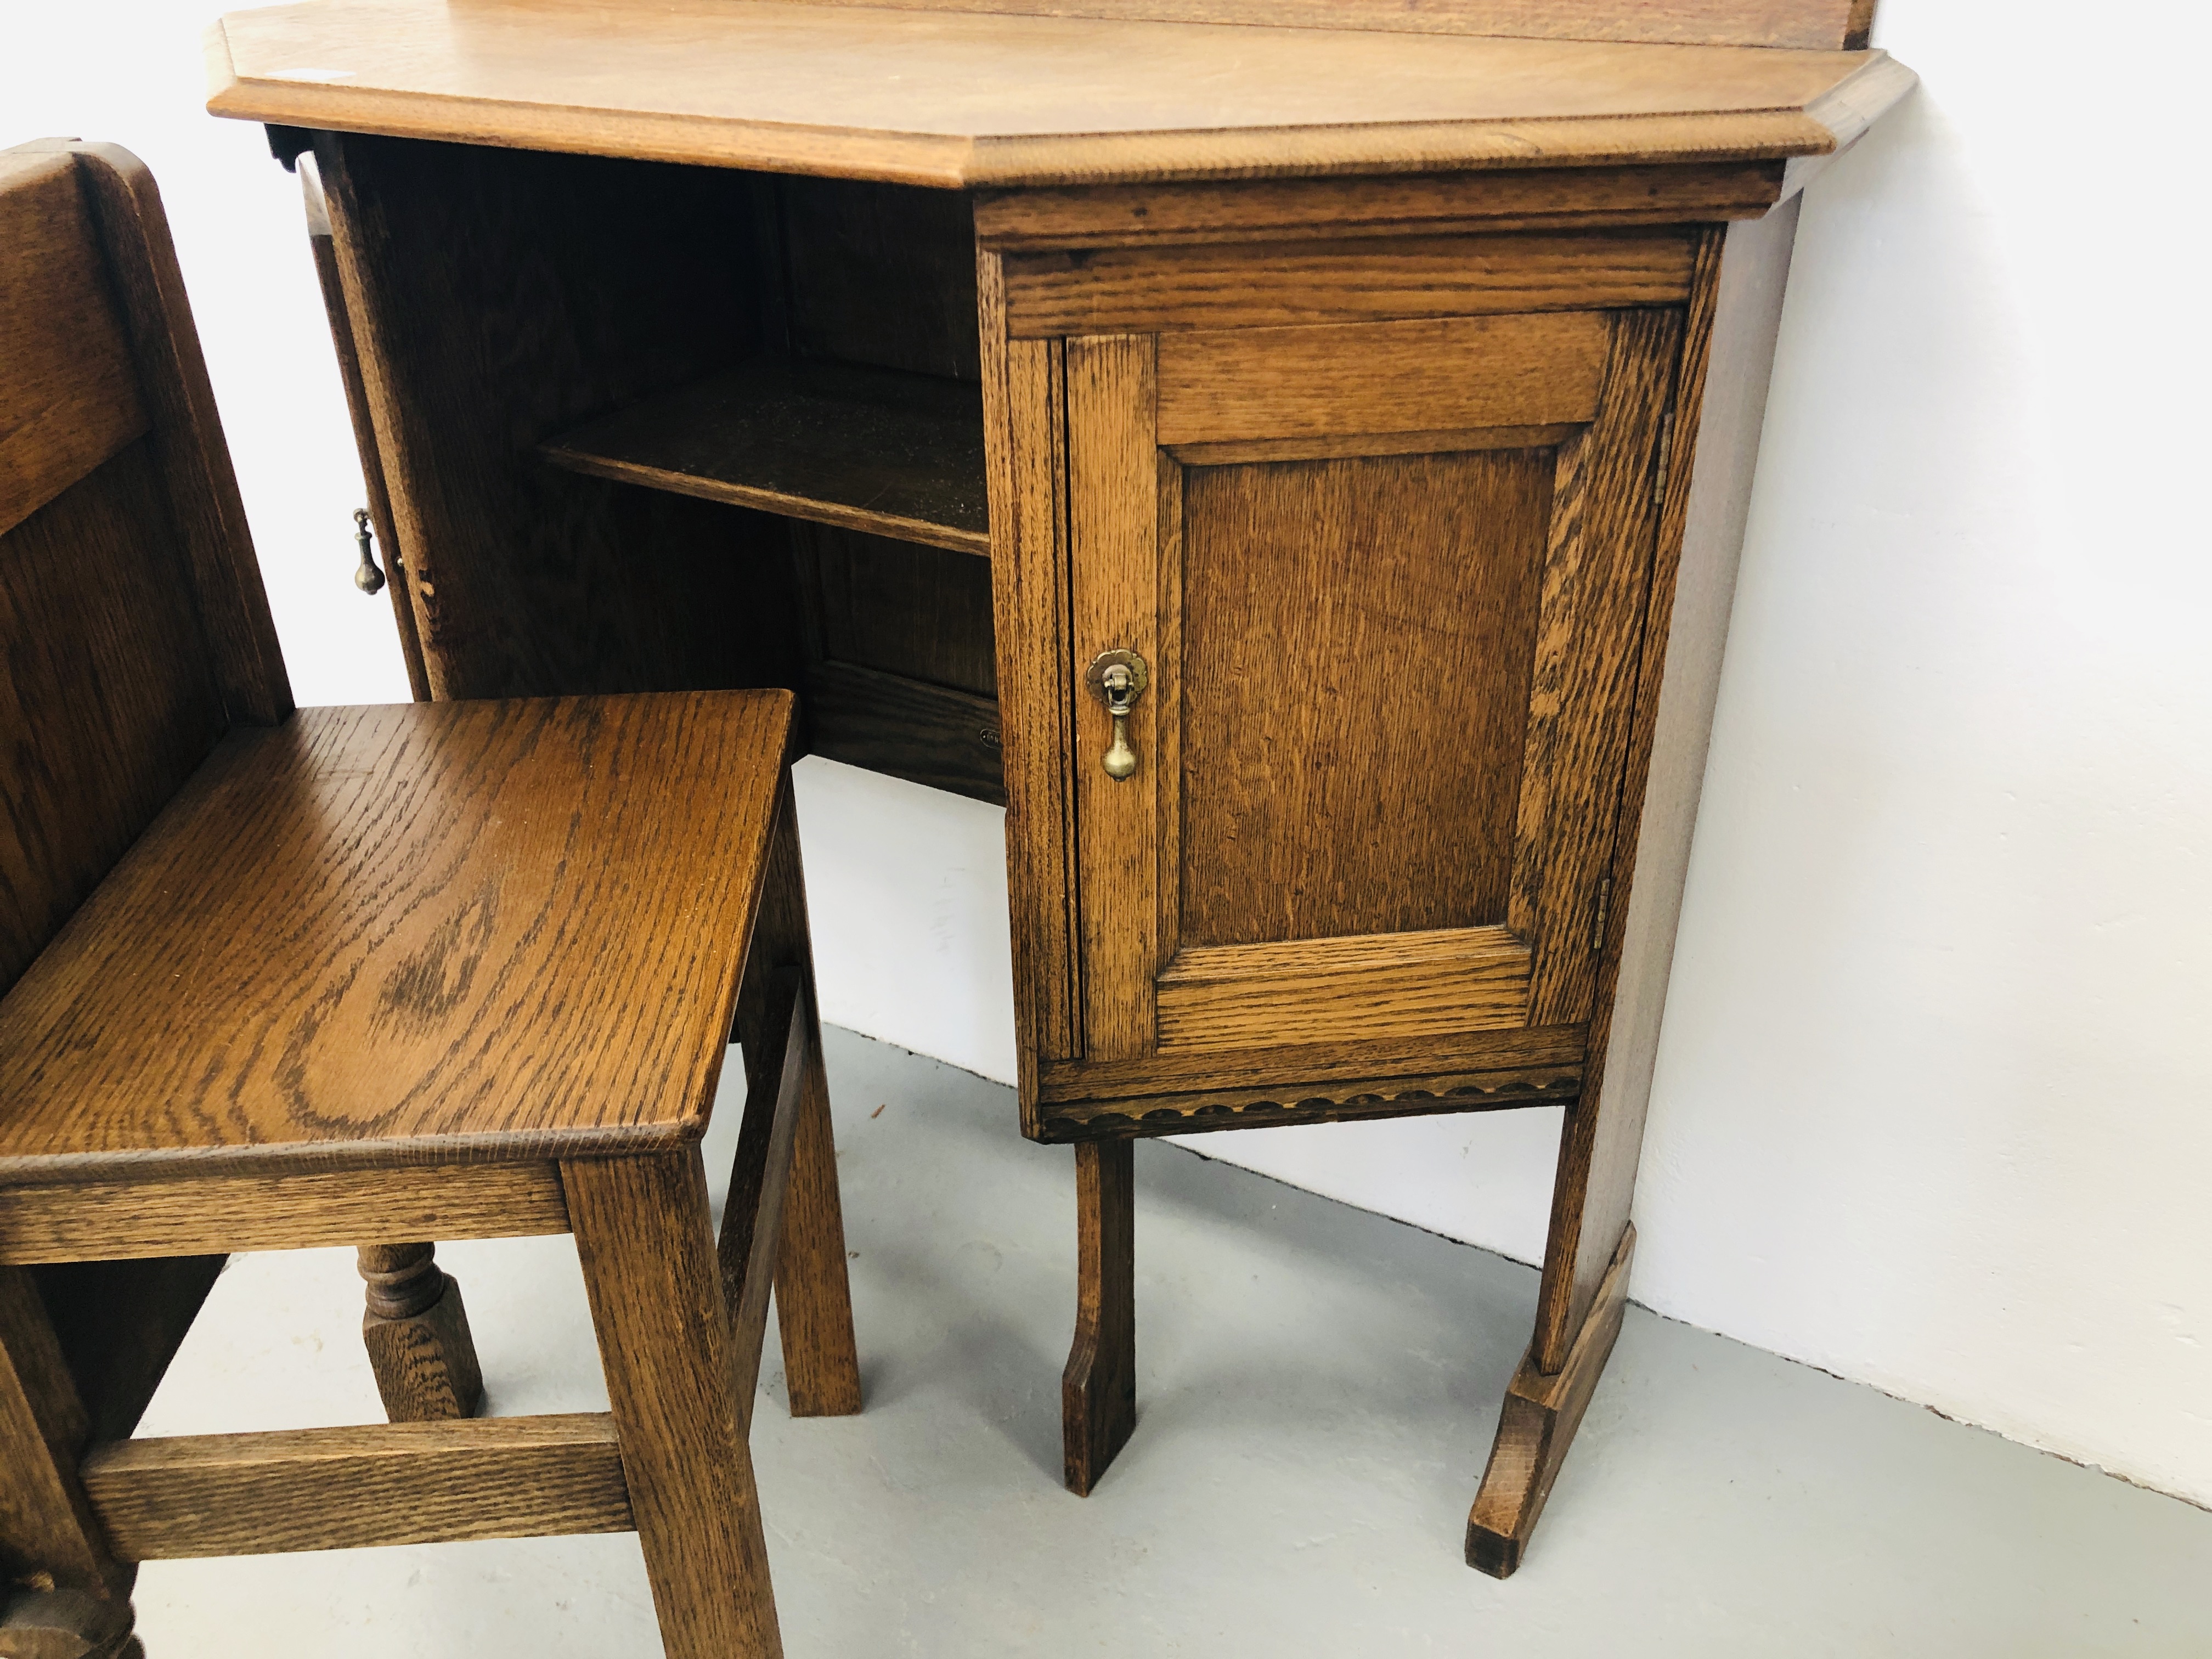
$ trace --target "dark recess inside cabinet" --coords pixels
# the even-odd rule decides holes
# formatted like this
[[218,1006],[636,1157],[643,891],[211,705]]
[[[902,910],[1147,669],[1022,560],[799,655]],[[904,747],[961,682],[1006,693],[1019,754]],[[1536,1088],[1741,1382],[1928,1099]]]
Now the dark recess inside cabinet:
[[324,184],[355,233],[349,312],[363,360],[408,395],[388,404],[382,449],[429,683],[438,696],[470,697],[778,684],[800,691],[810,751],[993,802],[1001,801],[971,206],[962,192],[323,132],[313,142]]
[[746,174],[742,177],[749,289],[758,325],[750,355],[615,409],[540,446],[546,459],[574,472],[775,515],[788,543],[799,675],[811,751],[996,803],[1003,800],[997,724],[974,255],[968,198],[960,193],[848,181]]

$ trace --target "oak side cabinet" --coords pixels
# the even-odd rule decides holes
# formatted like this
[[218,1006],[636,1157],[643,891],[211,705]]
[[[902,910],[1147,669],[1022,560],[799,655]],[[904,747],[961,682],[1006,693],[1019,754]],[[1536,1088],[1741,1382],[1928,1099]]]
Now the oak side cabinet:
[[691,0],[628,11],[557,0],[314,0],[229,16],[210,35],[214,111],[269,124],[278,155],[300,165],[399,631],[418,696],[782,684],[801,691],[811,750],[1006,805],[1024,1133],[1078,1149],[1079,1301],[1063,1395],[1067,1484],[1090,1491],[1135,1424],[1131,1143],[1140,1136],[1558,1103],[1565,1121],[1536,1330],[1508,1395],[1467,1535],[1469,1562],[1499,1576],[1516,1567],[1621,1322],[1642,1122],[1801,186],[1913,84],[1866,40],[1869,0],[906,0],[893,5]]

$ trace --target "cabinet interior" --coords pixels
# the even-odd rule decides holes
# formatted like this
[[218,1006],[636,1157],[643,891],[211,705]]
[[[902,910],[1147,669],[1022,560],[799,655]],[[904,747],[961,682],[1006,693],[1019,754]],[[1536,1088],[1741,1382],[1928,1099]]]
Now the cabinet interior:
[[1001,801],[973,241],[968,197],[958,191],[324,134],[325,179],[352,196],[355,222],[375,226],[380,356],[404,368],[431,490],[417,492],[421,605],[440,611],[438,636],[470,635],[468,683],[441,685],[446,696],[775,684],[800,691],[808,750],[987,800]]

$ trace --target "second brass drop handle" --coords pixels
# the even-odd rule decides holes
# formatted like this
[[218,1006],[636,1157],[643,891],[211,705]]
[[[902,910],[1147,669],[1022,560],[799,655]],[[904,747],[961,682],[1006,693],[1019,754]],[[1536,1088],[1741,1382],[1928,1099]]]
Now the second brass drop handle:
[[1149,672],[1143,659],[1132,651],[1117,648],[1101,653],[1090,665],[1085,676],[1086,684],[1106,708],[1113,721],[1113,741],[1102,760],[1104,771],[1117,781],[1126,781],[1136,772],[1138,759],[1127,739],[1127,718],[1149,683]]

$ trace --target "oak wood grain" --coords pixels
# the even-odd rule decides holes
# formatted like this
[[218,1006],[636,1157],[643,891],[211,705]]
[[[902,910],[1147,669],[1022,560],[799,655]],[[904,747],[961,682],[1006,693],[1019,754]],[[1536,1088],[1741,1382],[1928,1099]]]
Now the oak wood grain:
[[1820,154],[1796,157],[1783,165],[1783,200],[1797,194],[1863,137],[1868,130],[1918,84],[1917,75],[1885,53],[1876,53],[1856,72],[1840,81],[1808,105],[1808,112],[1830,130],[1836,141],[1832,149]]
[[1136,1423],[1133,1259],[1133,1150],[1127,1140],[1091,1141],[1076,1147],[1079,1294],[1074,1336],[1062,1379],[1064,1484],[1078,1496],[1088,1496],[1133,1431]]
[[1629,1217],[1681,899],[1798,213],[1794,201],[1769,219],[1730,232],[1710,249],[1698,304],[1691,309],[1679,383],[1674,455],[1657,539],[1645,652],[1637,688],[1620,844],[1614,855],[1613,927],[1603,957],[1589,1103],[1571,1117],[1555,1188],[1535,1352],[1543,1368],[1556,1370],[1594,1300],[1614,1241]]
[[174,557],[188,570],[214,676],[229,717],[233,721],[266,726],[284,719],[293,706],[289,684],[161,197],[149,172],[137,157],[112,143],[49,141],[74,156],[132,345],[140,384],[153,424],[148,441],[168,501]]
[[723,1294],[730,1311],[732,1390],[741,1427],[750,1427],[769,1301],[782,1235],[784,1206],[810,1058],[804,982],[796,969],[781,969],[772,977],[757,1027],[758,1053],[745,1055],[749,1087],[717,1247]]
[[774,1021],[768,990],[776,975],[795,971],[805,994],[799,1019],[804,1030],[800,1096],[786,1186],[780,1243],[774,1265],[775,1294],[789,1409],[797,1417],[858,1413],[862,1404],[834,1134],[814,986],[802,859],[793,797],[786,787],[750,950],[738,1036],[750,1054],[769,1047],[765,1028]]
[[1294,437],[1164,445],[1164,453],[1184,466],[1230,465],[1261,462],[1409,454],[1448,454],[1470,451],[1553,447],[1577,436],[1579,422],[1534,426],[1496,426],[1377,433],[1320,433]]
[[1501,927],[1480,927],[1180,950],[1156,981],[1158,1037],[1161,1051],[1233,1048],[1333,1037],[1352,1030],[1370,1038],[1435,1036],[1474,1030],[1518,1028],[1528,1024],[1528,945]]
[[1835,138],[1806,107],[1869,58],[1859,52],[1469,37],[1053,17],[1015,17],[694,0],[615,13],[580,0],[453,9],[438,0],[310,0],[310,3],[232,14],[211,33],[208,54],[210,110],[222,115],[296,126],[957,187],[1575,164],[1768,159],[1827,151]]
[[1874,9],[1874,0],[1820,0],[1811,5],[1787,0],[1669,0],[1632,4],[1631,0],[815,0],[816,3],[865,4],[925,11],[969,12],[1457,34],[1835,49],[1863,46]]
[[10,530],[149,428],[128,340],[112,299],[74,158],[64,153],[0,153],[0,248],[7,249],[7,281],[0,283],[0,535]]
[[976,279],[970,210],[965,198],[957,193],[846,179],[784,176],[772,181],[781,216],[781,267],[786,283],[789,349],[800,358],[869,365],[975,383],[980,376]]
[[[1183,949],[1182,894],[1187,770],[1182,690],[1190,668],[1185,649],[1189,556],[1187,545],[1186,471],[1163,448],[1155,452],[1156,584],[1156,629],[1151,670],[1158,687],[1152,694],[1165,704],[1151,727],[1157,750],[1152,800],[1156,840],[1149,904],[1155,920],[1155,975]],[[1107,908],[1145,902],[1146,895],[1089,891],[1085,902]],[[1153,1001],[1155,1047],[1158,1035],[1157,977]]]
[[781,1653],[757,1490],[732,1378],[730,1321],[710,1227],[704,1171],[696,1146],[653,1157],[572,1162],[562,1170],[628,1486],[668,1659],[779,1659]]
[[1079,893],[1074,845],[1073,727],[1075,711],[1066,683],[1073,656],[1066,544],[1064,347],[1057,342],[1009,342],[1003,327],[1003,270],[999,255],[978,251],[986,447],[994,528],[991,568],[1012,958],[1016,987],[1016,1054],[1025,1132],[1032,1130],[1038,1067],[1075,1053],[1080,1042],[1079,997],[1075,975]]
[[91,1440],[124,1439],[132,1432],[228,1258],[221,1255],[172,1258],[61,1262],[33,1267],[30,1270],[83,1406]]
[[794,544],[801,546],[812,578],[813,617],[821,658],[990,698],[997,689],[990,568],[983,561],[959,553],[879,536],[809,524],[793,526]]
[[1504,314],[1680,302],[1686,293],[1693,241],[1678,228],[1644,230],[1246,243],[1007,254],[1006,258],[1009,331],[1018,337],[1157,330],[1264,328],[1418,318]]
[[992,573],[988,563],[963,554],[824,526],[794,522],[790,530],[808,622],[801,703],[807,751],[1000,805],[1004,802],[992,605]]
[[802,1087],[782,1237],[775,1270],[775,1301],[789,1410],[795,1418],[854,1415],[864,1408],[852,1308],[827,1078],[821,1062],[817,1022]]
[[131,1583],[128,1569],[118,1562],[88,1503],[76,1468],[89,1429],[86,1413],[33,1282],[21,1268],[0,1267],[0,1570],[10,1585],[44,1579],[46,1586],[82,1591],[105,1601],[125,1598]]
[[1575,312],[1477,319],[1392,321],[1329,326],[1207,330],[1164,335],[1159,339],[1158,441],[1165,445],[1479,427],[1538,426],[1588,422],[1597,412],[1609,330],[1601,313]]
[[186,580],[176,564],[158,465],[142,439],[0,538],[0,726],[12,734],[9,785],[0,823],[0,985],[11,986],[213,748],[225,727],[224,712]]
[[[304,710],[276,731],[233,733],[0,1005],[0,1082],[12,1104],[0,1141],[0,1182],[139,1178],[316,1152],[404,1163],[415,1151],[527,1158],[690,1139],[703,1130],[732,1007],[793,714],[787,693],[751,692]],[[193,967],[186,994],[177,993],[178,963]]]
[[1549,1374],[1539,1367],[1533,1350],[1523,1360],[1507,1391],[1492,1454],[1470,1515],[1466,1540],[1468,1565],[1501,1579],[1516,1571],[1622,1326],[1636,1235],[1629,1227],[1622,1236],[1564,1364]]
[[1593,939],[1615,833],[1656,525],[1656,450],[1671,393],[1682,317],[1672,310],[1614,313],[1600,421],[1559,450],[1532,674],[1507,924],[1535,944],[1528,1017],[1539,1025],[1589,1018],[1599,953]]
[[408,563],[427,677],[438,697],[478,697],[799,684],[796,611],[784,520],[683,495],[584,476],[548,465],[537,446],[598,417],[731,367],[758,349],[763,302],[746,179],[724,173],[325,134],[316,140],[340,275],[398,539]]
[[702,381],[680,386],[553,439],[541,447],[547,459],[573,471],[987,556],[989,546],[980,408],[972,388],[938,378],[836,364],[751,362]]
[[1364,1121],[1571,1104],[1582,1091],[1579,1067],[1507,1073],[1436,1070],[1421,1076],[1342,1079],[1258,1088],[1230,1085],[1103,1102],[1044,1103],[1036,1110],[1034,1139],[1048,1143],[1085,1144],[1093,1140]]
[[615,1420],[604,1413],[140,1439],[93,1447],[82,1465],[84,1485],[95,1516],[123,1560],[137,1561],[628,1530],[633,1524]]
[[439,1421],[474,1417],[483,1401],[482,1373],[459,1285],[438,1267],[433,1243],[358,1246],[357,1269],[366,1282],[362,1340],[388,1419],[394,1422]]
[[363,477],[372,527],[381,551],[388,594],[412,695],[416,701],[428,701],[429,685],[422,654],[407,561],[395,531],[388,489],[333,241],[329,211],[312,149],[293,161],[301,185],[311,247]]
[[1340,1039],[1334,1042],[1253,1045],[1228,1054],[1153,1054],[1123,1060],[1078,1059],[1053,1061],[1042,1068],[1040,1088],[1048,1101],[1071,1102],[1188,1091],[1213,1083],[1226,1087],[1267,1089],[1334,1080],[1422,1076],[1441,1066],[1480,1073],[1539,1068],[1565,1075],[1577,1075],[1583,1064],[1587,1033],[1581,1025],[1517,1028],[1436,1036]]
[[[1469,927],[1504,921],[1551,468],[1547,449],[1227,466],[1192,471],[1184,486],[1182,672],[1167,687],[1181,735],[1180,944],[1186,948]],[[1480,382],[1486,357],[1449,358],[1435,377]]]
[[1341,179],[1247,179],[1220,183],[1087,186],[978,191],[974,196],[974,228],[979,245],[1010,252],[1016,251],[1411,235],[1630,223],[1678,223],[1759,216],[1780,197],[1784,163],[1734,162],[1649,167],[1587,167],[1540,172],[1491,172]]
[[804,683],[810,728],[809,752],[998,805],[1005,801],[997,700],[846,663],[824,661],[808,669]]
[[1138,757],[1136,774],[1117,781],[1102,768],[1113,732],[1104,705],[1079,685],[1085,666],[1099,652],[1122,647],[1144,656],[1158,654],[1158,464],[1154,428],[1155,341],[1148,336],[1113,336],[1071,341],[1066,348],[1073,655],[1060,694],[1076,702],[1072,733],[1076,809],[1083,829],[1078,844],[1084,1053],[1105,1059],[1146,1053],[1154,1042],[1152,978],[1159,965],[1157,792],[1174,782],[1163,775],[1158,714],[1170,690],[1156,687],[1137,699],[1127,720],[1128,740]]
[[789,532],[805,616],[801,712],[807,751],[996,804],[1004,804],[990,567],[969,555],[836,527],[793,520]]
[[86,1180],[0,1188],[0,1261],[28,1263],[96,1261],[442,1239],[537,1236],[568,1231],[565,1207],[551,1165],[540,1162],[474,1164],[422,1162],[404,1169],[287,1167],[282,1158],[277,1170],[229,1174],[191,1169],[173,1181],[149,1179],[136,1171],[121,1180]]
[[132,1636],[136,1613],[127,1601],[102,1599],[81,1590],[61,1589],[20,1590],[0,1599],[0,1655],[8,1659],[144,1659],[144,1647]]

